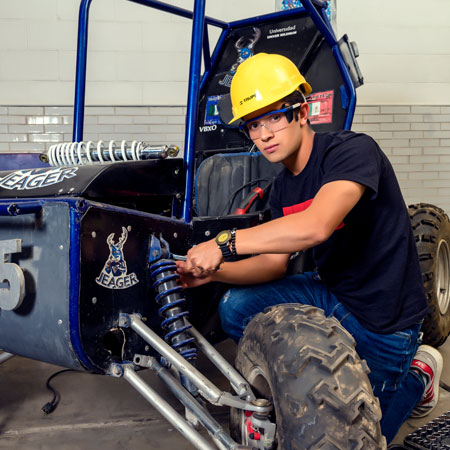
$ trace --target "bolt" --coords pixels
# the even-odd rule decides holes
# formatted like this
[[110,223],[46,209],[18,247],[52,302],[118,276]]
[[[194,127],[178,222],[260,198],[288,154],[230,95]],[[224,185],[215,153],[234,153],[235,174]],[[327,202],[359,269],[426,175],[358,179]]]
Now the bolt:
[[64,246],[63,245],[59,245],[59,249],[62,250],[64,249]]
[[177,200],[178,198],[178,200],[182,198],[182,194],[181,193],[177,193],[175,196]]
[[95,297],[92,298],[92,303],[95,304],[97,303],[97,298]]
[[175,231],[173,234],[174,239],[175,238],[179,237],[178,236],[178,235]]
[[210,230],[206,230],[208,231],[205,231],[205,236],[208,236],[206,237],[210,236],[211,233]]
[[153,257],[155,257],[155,258],[159,256],[159,251],[155,249],[152,253]]
[[118,376],[120,376],[122,373],[121,367],[118,365],[114,365],[112,371],[113,375]]
[[131,226],[127,226],[128,233],[129,232],[131,232],[132,228]]
[[144,349],[145,351],[149,351],[150,349],[149,345],[146,345]]
[[96,238],[96,232],[94,231],[93,230],[91,234],[92,238]]
[[180,173],[180,169],[178,168],[177,167],[174,171],[174,174],[177,175]]
[[57,323],[58,323],[59,326],[62,325],[62,321],[60,318]]

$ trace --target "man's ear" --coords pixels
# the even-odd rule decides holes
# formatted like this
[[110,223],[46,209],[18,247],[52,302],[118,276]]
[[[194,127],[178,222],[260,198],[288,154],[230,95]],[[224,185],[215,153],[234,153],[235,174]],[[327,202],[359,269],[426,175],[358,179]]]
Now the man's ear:
[[308,123],[309,113],[309,105],[307,102],[303,102],[299,109],[299,119],[300,125],[305,125]]

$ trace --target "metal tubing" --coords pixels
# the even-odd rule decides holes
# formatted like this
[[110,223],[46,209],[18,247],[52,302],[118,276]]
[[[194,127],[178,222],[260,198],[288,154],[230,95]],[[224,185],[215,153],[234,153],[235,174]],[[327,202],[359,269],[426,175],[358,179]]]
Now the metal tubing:
[[186,421],[169,403],[160,396],[138,376],[132,368],[128,367],[124,367],[123,377],[164,417],[193,445],[198,449],[203,450],[215,450],[215,448],[209,443],[190,425]]
[[90,5],[92,0],[82,0],[80,6],[79,13],[78,32],[77,55],[76,71],[75,90],[74,113],[73,136],[73,142],[81,142],[83,139],[84,113],[85,99],[86,73],[87,55],[88,31],[89,11]]
[[4,363],[5,362],[15,356],[16,355],[7,352],[4,352],[0,353],[0,364]]
[[[211,70],[211,55],[209,43],[209,39],[208,28],[206,24],[204,24],[203,45],[203,60],[204,62],[205,72]],[[200,80],[200,84],[201,86],[201,82]]]
[[39,214],[42,210],[42,203],[38,201],[32,202],[21,202],[5,204],[0,204],[0,216],[14,216],[26,214]]
[[130,315],[130,327],[135,331],[156,350],[163,356],[170,361],[173,366],[184,375],[198,387],[200,393],[213,404],[218,404],[219,400],[222,396],[222,392],[176,351],[170,347],[167,343],[148,327],[147,327],[137,315]]
[[[157,0],[128,0],[135,3],[154,8],[166,12],[186,18],[192,19],[194,14],[190,11],[179,7],[173,6]],[[205,15],[205,20],[206,24],[215,26],[223,29],[227,28],[228,24],[226,22],[209,17]]]
[[248,384],[248,383],[237,371],[203,336],[200,332],[193,327],[188,330],[188,331],[196,340],[197,345],[208,358],[230,382],[236,392],[240,397],[244,396],[248,396],[247,400],[251,401],[255,399],[255,397]]
[[204,29],[205,0],[196,0],[194,6],[194,11],[191,46],[191,53],[189,77],[189,84],[187,104],[186,127],[184,157],[186,168],[186,184],[182,218],[187,223],[191,221],[192,213],[192,199],[194,176],[195,148],[195,137],[197,126],[198,107],[201,65],[202,57],[202,48]]
[[216,440],[227,449],[233,449],[236,444],[227,433],[225,433],[222,427],[200,403],[188,392],[183,387],[179,381],[172,376],[170,372],[158,363],[155,358],[151,358],[151,362],[149,366],[161,379],[168,387],[176,398],[188,409],[195,415],[214,440]]

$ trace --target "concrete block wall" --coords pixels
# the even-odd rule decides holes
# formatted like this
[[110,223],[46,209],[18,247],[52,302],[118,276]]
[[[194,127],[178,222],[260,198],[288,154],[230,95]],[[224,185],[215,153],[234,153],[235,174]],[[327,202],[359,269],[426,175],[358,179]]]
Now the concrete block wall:
[[[450,106],[384,105],[386,106],[361,106],[357,107],[352,130],[369,134],[376,140],[387,155],[394,167],[407,204],[422,202],[434,203],[450,213]],[[183,148],[186,110],[185,106],[119,106],[86,107],[84,139],[88,141],[131,140],[141,140],[151,144],[175,144]],[[72,141],[73,108],[69,107],[45,106],[40,107],[0,106],[0,152],[42,152],[55,143]]]

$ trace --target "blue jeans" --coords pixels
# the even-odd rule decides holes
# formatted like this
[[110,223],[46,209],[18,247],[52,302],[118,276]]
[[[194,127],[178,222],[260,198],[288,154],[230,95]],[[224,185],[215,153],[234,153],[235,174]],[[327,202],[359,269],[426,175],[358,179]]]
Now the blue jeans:
[[379,399],[382,412],[381,429],[388,442],[394,438],[401,425],[409,416],[412,410],[421,399],[425,388],[424,381],[417,372],[409,370],[411,362],[417,350],[421,322],[410,328],[387,335],[374,333],[363,327],[354,316],[329,290],[324,282],[314,272],[291,276],[275,282],[258,285],[234,287],[225,293],[219,304],[219,313],[224,331],[237,342],[240,338],[246,326],[253,317],[267,307],[284,303],[296,303],[312,305],[322,309],[327,317],[334,316],[356,341],[356,350],[361,358],[366,361],[371,371],[369,377],[374,393]]

